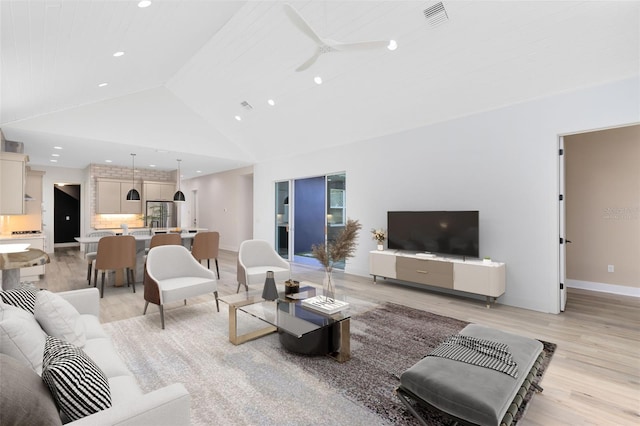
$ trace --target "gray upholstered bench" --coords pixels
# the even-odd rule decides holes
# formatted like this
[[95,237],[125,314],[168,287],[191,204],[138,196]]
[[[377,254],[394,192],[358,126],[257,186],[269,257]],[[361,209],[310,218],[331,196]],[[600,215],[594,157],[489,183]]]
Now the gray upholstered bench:
[[[462,424],[481,425],[510,425],[515,415],[535,377],[544,357],[543,346],[539,341],[474,324],[470,324],[463,329],[460,334],[507,344],[518,367],[518,378],[515,379],[507,374],[490,369],[444,358],[432,356],[425,357],[403,373],[400,379],[401,384],[397,390],[397,395],[413,415],[426,425],[425,421],[416,410],[411,400],[430,410],[435,410]],[[542,391],[537,385],[533,385],[537,390]]]

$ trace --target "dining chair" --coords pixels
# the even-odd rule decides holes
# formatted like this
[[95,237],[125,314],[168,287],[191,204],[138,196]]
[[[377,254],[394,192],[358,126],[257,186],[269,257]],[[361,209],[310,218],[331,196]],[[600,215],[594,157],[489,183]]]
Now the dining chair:
[[[85,249],[85,257],[87,261],[87,277],[88,285],[92,284],[91,283],[91,278],[93,263],[96,260],[98,243],[90,243],[86,244]],[[93,237],[116,236],[115,232],[111,231],[96,231],[87,233],[86,237]]]
[[211,231],[209,232],[199,232],[194,237],[191,252],[195,259],[199,262],[205,259],[207,260],[207,268],[210,269],[210,260],[213,259],[215,260],[217,278],[220,279],[218,263],[219,242],[220,236],[219,232]]
[[97,287],[97,281],[98,271],[102,271],[101,288],[101,299],[104,295],[104,290],[105,274],[107,270],[114,270],[125,269],[127,278],[127,286],[133,286],[133,291],[135,294],[135,284],[134,273],[136,265],[136,241],[134,236],[128,235],[124,236],[109,236],[103,237],[99,240],[94,270],[94,287]]

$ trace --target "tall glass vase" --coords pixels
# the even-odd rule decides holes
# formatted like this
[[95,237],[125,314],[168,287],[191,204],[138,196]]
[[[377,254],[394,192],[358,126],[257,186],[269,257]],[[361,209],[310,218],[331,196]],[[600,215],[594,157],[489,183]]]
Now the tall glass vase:
[[335,290],[332,279],[332,272],[330,271],[326,271],[325,274],[325,278],[323,284],[323,294],[327,299],[331,299],[332,302],[335,298]]

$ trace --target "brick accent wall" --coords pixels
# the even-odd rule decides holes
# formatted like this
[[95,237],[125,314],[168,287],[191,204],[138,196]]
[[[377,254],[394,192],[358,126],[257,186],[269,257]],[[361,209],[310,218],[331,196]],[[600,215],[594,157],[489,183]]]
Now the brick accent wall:
[[[120,228],[121,223],[127,224],[129,228],[144,227],[143,214],[96,214],[97,195],[96,186],[96,178],[106,178],[124,180],[132,180],[132,168],[123,167],[100,164],[90,164],[91,182],[90,188],[91,210],[91,227],[95,229],[116,228]],[[162,170],[135,168],[135,182],[140,184],[145,181],[164,182],[176,183],[176,171],[164,171]]]

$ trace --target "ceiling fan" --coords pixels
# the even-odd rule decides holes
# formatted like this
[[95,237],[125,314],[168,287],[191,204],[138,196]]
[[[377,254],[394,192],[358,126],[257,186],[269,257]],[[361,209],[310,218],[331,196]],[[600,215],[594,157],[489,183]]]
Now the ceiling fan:
[[370,50],[385,48],[393,51],[398,46],[394,40],[367,41],[363,42],[344,43],[320,37],[296,10],[290,4],[285,4],[283,7],[286,14],[293,24],[308,37],[318,45],[314,54],[296,69],[297,72],[304,71],[314,64],[319,57],[323,54],[333,52],[344,52]]

